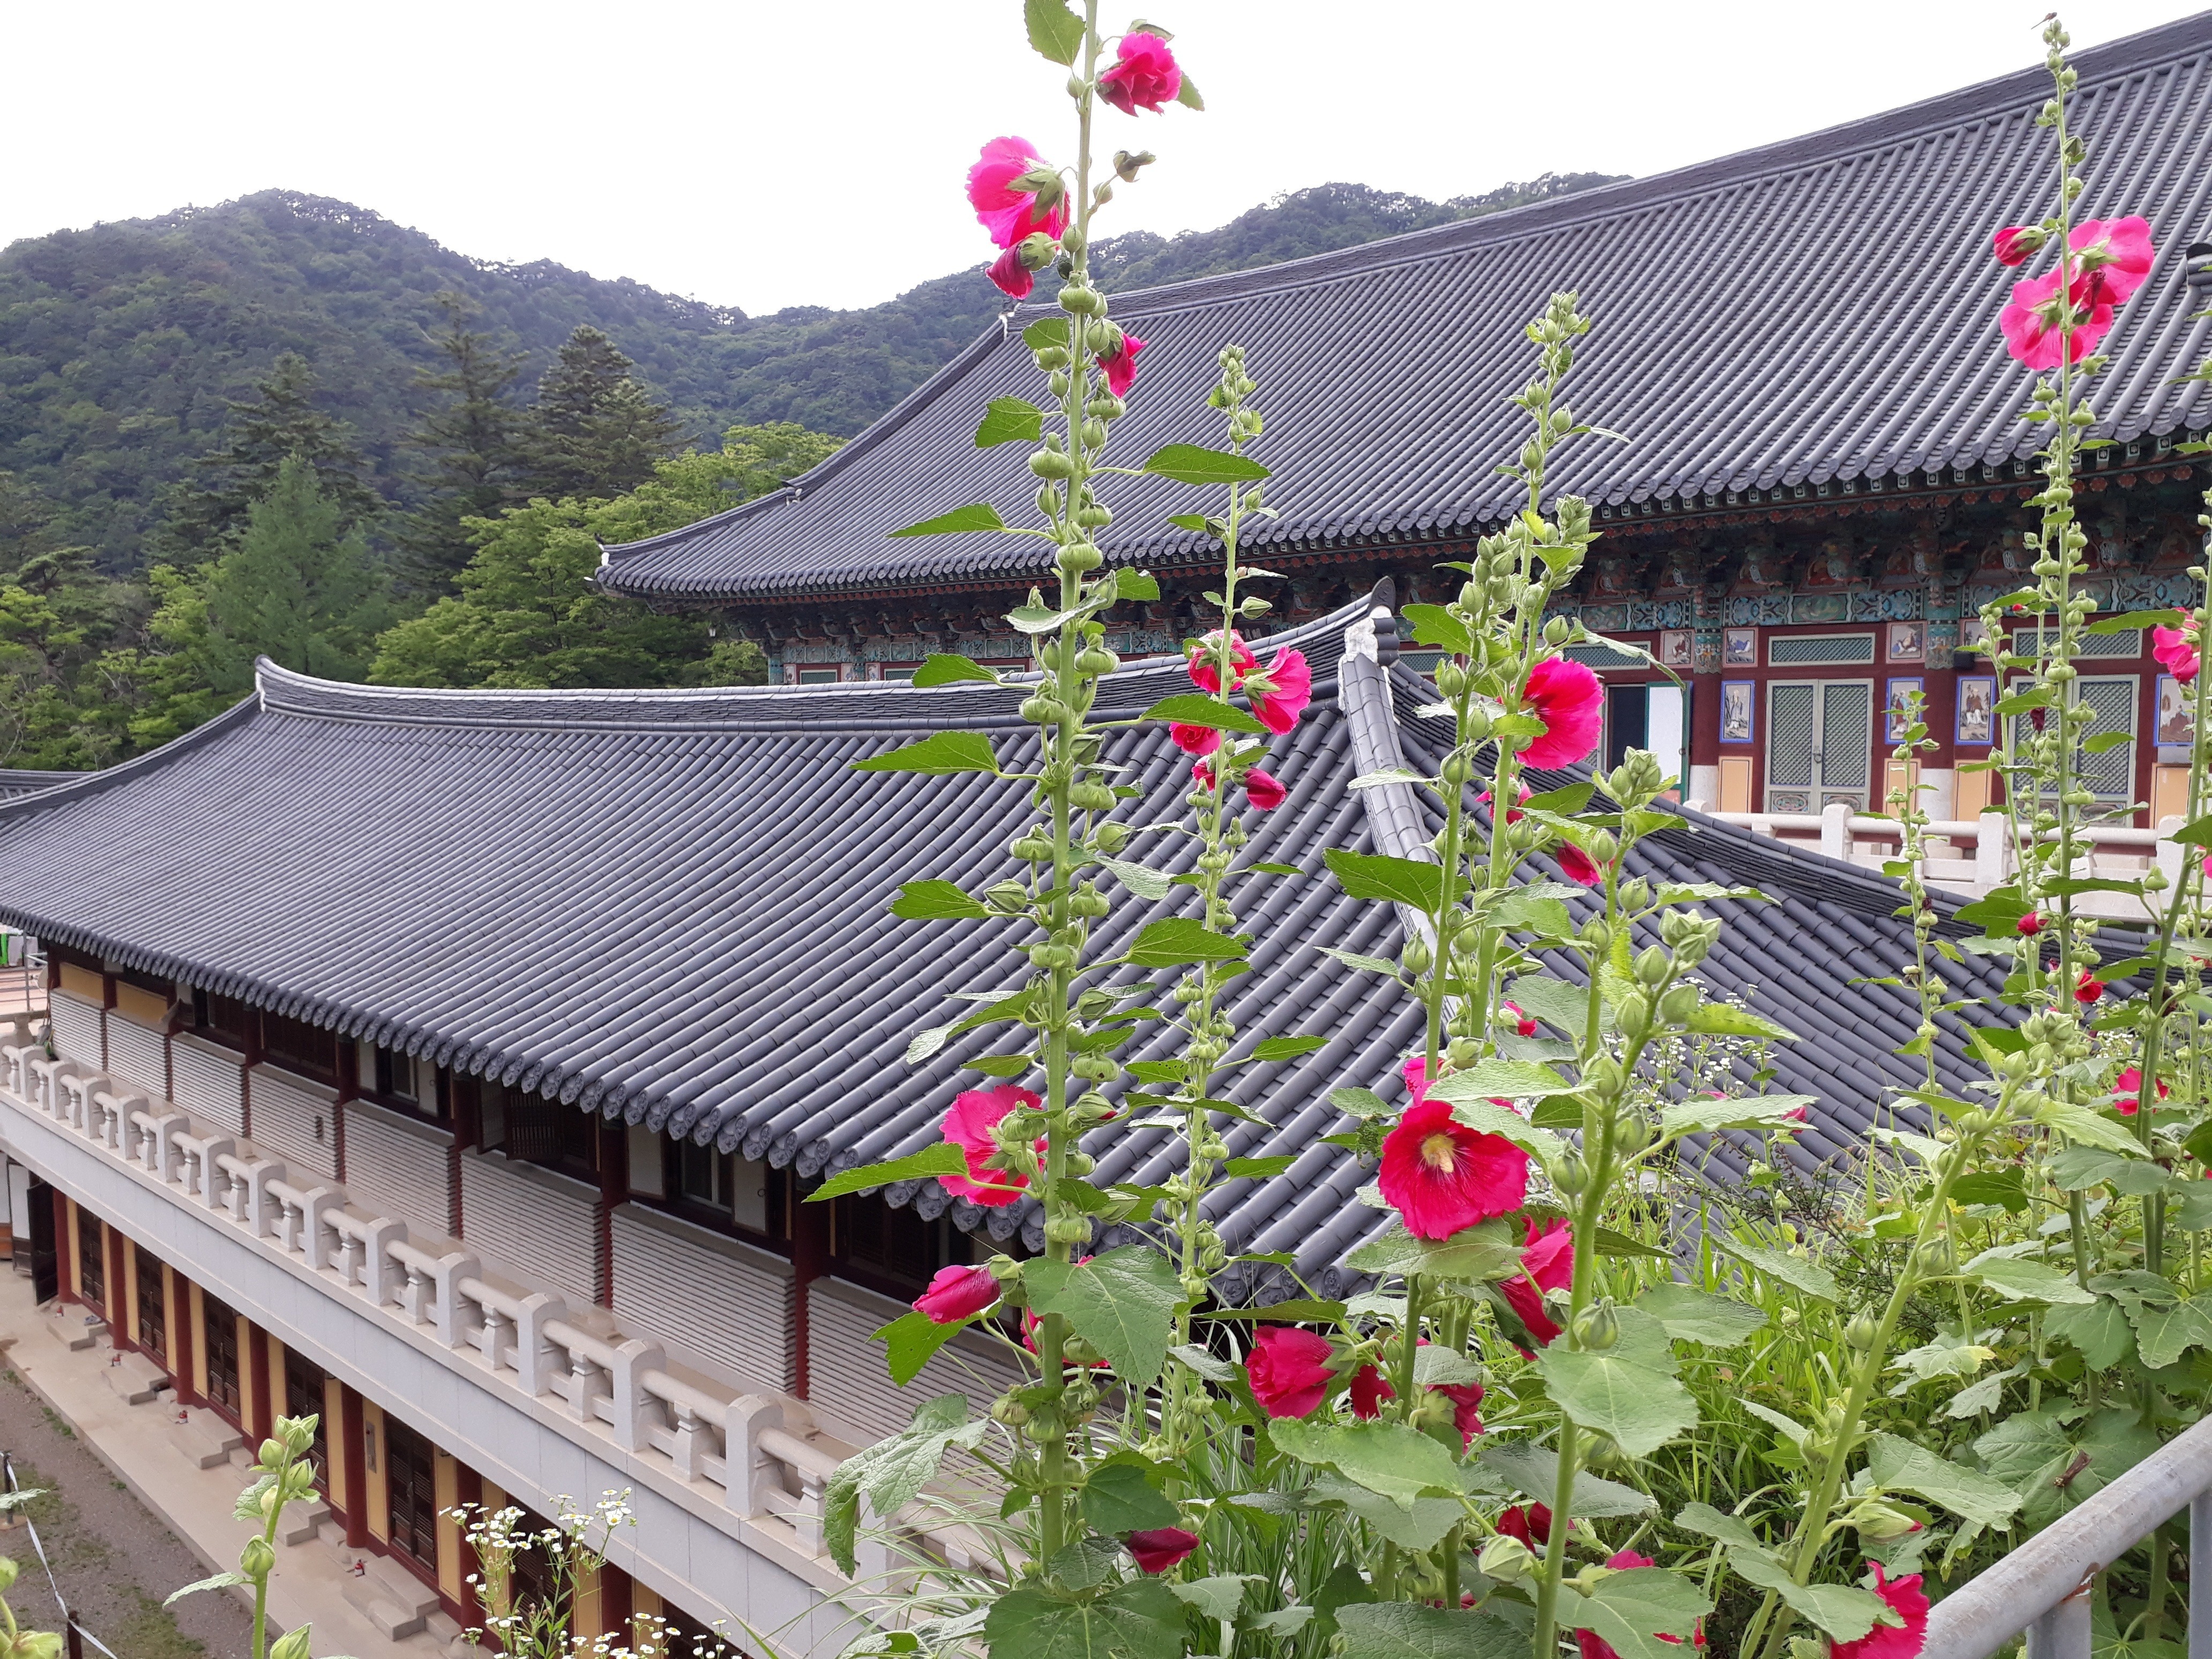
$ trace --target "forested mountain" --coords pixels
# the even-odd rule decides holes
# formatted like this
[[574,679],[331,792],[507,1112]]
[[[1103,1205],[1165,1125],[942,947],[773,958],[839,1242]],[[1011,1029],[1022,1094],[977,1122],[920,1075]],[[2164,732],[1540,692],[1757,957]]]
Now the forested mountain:
[[[364,209],[296,192],[271,190],[218,206],[25,240],[0,252],[0,471],[46,504],[48,539],[87,547],[103,572],[136,574],[192,459],[216,449],[233,404],[266,380],[282,354],[295,352],[311,367],[317,406],[350,430],[369,488],[402,513],[422,507],[426,474],[405,441],[437,407],[445,294],[474,306],[472,326],[514,356],[519,385],[532,386],[579,325],[602,330],[691,440],[709,449],[726,426],[787,422],[840,436],[855,432],[976,336],[1004,303],[978,268],[928,282],[881,306],[842,313],[805,307],[758,318],[540,262],[516,266],[477,261]],[[1609,182],[1604,174],[1546,178],[1441,204],[1355,185],[1324,185],[1256,207],[1223,228],[1166,239],[1139,232],[1102,243],[1094,258],[1109,289],[1126,289],[1300,257]]]

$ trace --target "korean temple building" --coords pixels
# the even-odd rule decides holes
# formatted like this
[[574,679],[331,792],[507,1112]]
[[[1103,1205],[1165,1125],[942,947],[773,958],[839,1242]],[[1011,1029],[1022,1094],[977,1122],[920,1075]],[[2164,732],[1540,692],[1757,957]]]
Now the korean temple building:
[[[218,1461],[283,1411],[319,1413],[323,1502],[286,1540],[363,1562],[359,1605],[399,1653],[435,1654],[478,1617],[453,1504],[556,1504],[626,1488],[635,1514],[577,1616],[586,1636],[655,1612],[761,1658],[842,1647],[873,1582],[910,1551],[981,1565],[989,1546],[927,1496],[884,1523],[850,1583],[823,1548],[823,1492],[840,1462],[946,1390],[988,1399],[1012,1373],[1006,1351],[965,1333],[901,1390],[870,1339],[941,1265],[1039,1243],[1032,1205],[981,1210],[928,1182],[806,1204],[825,1174],[921,1149],[1000,1034],[968,1033],[909,1066],[907,1043],[1005,976],[1000,922],[908,923],[886,909],[902,881],[943,877],[977,892],[1009,875],[1023,793],[989,777],[854,774],[849,763],[933,729],[979,732],[1011,763],[1032,742],[1018,684],[895,684],[932,648],[1016,664],[990,622],[1031,580],[1012,545],[975,538],[885,544],[884,531],[970,499],[1025,500],[1018,456],[969,444],[982,402],[1020,387],[1027,355],[994,332],[831,462],[774,497],[608,557],[608,586],[721,611],[770,643],[781,684],[701,691],[445,691],[334,685],[264,664],[246,701],[157,752],[0,801],[0,921],[45,943],[49,1019],[0,1029],[0,1137],[19,1258],[58,1336],[91,1345],[176,1423],[165,1455]],[[1382,599],[1424,594],[1505,503],[1488,469],[1518,441],[1498,402],[1526,370],[1517,325],[1555,287],[1579,286],[1596,321],[1574,404],[1631,440],[1571,458],[1607,532],[1580,615],[1686,667],[1686,695],[1646,672],[1612,669],[1610,744],[1686,747],[1690,797],[1727,808],[1869,797],[1880,699],[1909,677],[1955,722],[1960,615],[2006,580],[2021,520],[2024,380],[1997,347],[1987,228],[2036,212],[2039,71],[1748,156],[1297,264],[1116,301],[1148,347],[1127,447],[1194,438],[1219,344],[1244,343],[1262,382],[1280,514],[1261,561],[1289,574],[1276,636],[1313,660],[1315,705],[1269,754],[1287,799],[1248,820],[1250,860],[1295,866],[1247,897],[1259,942],[1228,1011],[1244,1040],[1319,1034],[1318,1051],[1228,1073],[1233,1152],[1295,1161],[1226,1189],[1215,1219],[1231,1252],[1285,1251],[1317,1290],[1345,1290],[1344,1253],[1381,1225],[1328,1091],[1357,1084],[1395,1102],[1419,1014],[1390,981],[1325,962],[1321,947],[1389,957],[1404,939],[1393,908],[1348,900],[1324,871],[1330,846],[1416,856],[1435,827],[1421,797],[1352,781],[1400,764],[1433,773],[1444,744],[1417,653],[1399,653]],[[2212,15],[2081,55],[2081,124],[2095,143],[2089,208],[2145,212],[2164,252],[2116,334],[2090,511],[2110,605],[2171,602],[2193,544],[2187,434],[2212,420],[2172,380],[2203,348],[2185,249],[2212,227]],[[1766,1086],[1818,1098],[1802,1156],[1843,1153],[1920,1070],[1895,1054],[1919,1017],[1891,975],[1911,956],[1893,882],[1691,808],[1638,850],[1634,873],[1759,887],[1774,903],[1735,905],[1702,978],[1790,1028]],[[1113,553],[1156,570],[1167,598],[1121,627],[1100,712],[1133,714],[1186,682],[1180,651],[1207,550],[1138,530],[1183,502],[1136,490]],[[1152,732],[1112,735],[1138,822],[1178,815],[1188,762]],[[2092,676],[2141,735],[2124,788],[2155,787],[2154,663],[2117,653]],[[1163,1180],[1177,1159],[1166,1138],[1106,1124],[1088,1142],[1101,1182]],[[1751,739],[1723,732],[1729,684],[1750,684]],[[1221,1297],[1269,1300],[1281,1281],[1232,1271]],[[1963,1029],[1945,1017],[1938,1066],[1963,1082]],[[1960,996],[1996,988],[1985,957],[1950,975]],[[1119,910],[1104,945],[1174,907]],[[1139,1034],[1122,1060],[1163,1058],[1170,1038]]]
[[[1330,610],[1389,574],[1404,597],[1434,599],[1460,579],[1437,570],[1519,504],[1496,464],[1518,452],[1525,419],[1505,402],[1533,368],[1522,328],[1555,289],[1576,289],[1591,320],[1565,401],[1621,441],[1586,436],[1554,468],[1557,487],[1591,500],[1603,538],[1566,610],[1598,633],[1643,647],[1685,678],[1683,690],[1628,656],[1592,649],[1612,684],[1609,749],[1650,746],[1686,762],[1686,797],[1729,812],[1816,813],[1833,802],[1881,809],[1884,709],[1909,686],[1923,690],[1939,750],[1923,763],[1933,817],[1971,820],[1986,801],[1989,774],[1954,772],[1990,744],[1994,684],[1986,664],[1954,668],[1981,604],[2024,585],[2038,428],[2021,420],[2033,379],[2005,356],[1996,319],[2015,277],[1991,258],[1990,233],[2048,210],[2049,137],[2033,123],[2049,86],[2040,68],[1845,126],[1692,167],[1288,264],[1114,297],[1114,319],[1146,343],[1136,390],[1108,458],[1132,467],[1162,443],[1219,441],[1206,397],[1222,345],[1244,345],[1268,428],[1251,453],[1273,471],[1252,556],[1288,579],[1267,591],[1289,624]],[[1037,376],[1020,331],[1053,307],[1024,306],[843,449],[784,489],[684,530],[606,551],[602,585],[662,604],[715,606],[768,649],[774,675],[789,684],[902,678],[935,649],[1011,665],[1026,648],[1000,619],[1036,577],[1026,543],[1005,534],[886,540],[888,532],[970,501],[993,501],[1017,525],[1034,488],[1022,443],[976,450],[970,439],[991,398],[1036,395]],[[2112,332],[2085,508],[2100,605],[2121,611],[2187,603],[2205,470],[2173,451],[2212,428],[2212,386],[2172,384],[2204,360],[2212,301],[2211,14],[2081,54],[2073,126],[2092,146],[2076,219],[2139,213],[2152,224],[2160,258]],[[1218,555],[1211,540],[1166,524],[1205,505],[1164,479],[1114,479],[1106,556],[1152,570],[1163,597],[1108,641],[1126,655],[1171,649],[1196,631]],[[2099,794],[2170,815],[2181,775],[2159,760],[2160,677],[2140,632],[2099,637],[2081,686],[2104,730],[2132,731],[2136,742],[2092,757]]]

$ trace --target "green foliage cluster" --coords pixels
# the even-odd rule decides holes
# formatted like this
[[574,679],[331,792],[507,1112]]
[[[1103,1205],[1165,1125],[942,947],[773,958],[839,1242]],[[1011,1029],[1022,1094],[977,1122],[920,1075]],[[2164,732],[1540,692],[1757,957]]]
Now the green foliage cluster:
[[[389,507],[412,513],[428,490],[406,441],[441,401],[427,377],[449,372],[441,296],[456,295],[480,319],[476,325],[532,382],[580,326],[598,330],[636,365],[638,380],[670,404],[678,434],[703,445],[732,423],[793,422],[848,436],[909,392],[982,331],[1005,303],[978,268],[933,280],[879,306],[846,312],[803,307],[759,318],[541,262],[516,265],[476,261],[364,209],[299,192],[270,190],[216,206],[23,240],[0,252],[0,465],[54,503],[66,539],[93,548],[99,568],[117,574],[143,568],[172,485],[194,476],[193,459],[218,448],[233,410],[289,351],[312,366],[321,408],[356,434],[365,481]],[[1439,204],[1356,185],[1332,184],[1279,198],[1217,229],[1164,239],[1139,232],[1098,245],[1093,265],[1104,289],[1124,289],[1302,257],[1611,181],[1606,175],[1572,173]]]

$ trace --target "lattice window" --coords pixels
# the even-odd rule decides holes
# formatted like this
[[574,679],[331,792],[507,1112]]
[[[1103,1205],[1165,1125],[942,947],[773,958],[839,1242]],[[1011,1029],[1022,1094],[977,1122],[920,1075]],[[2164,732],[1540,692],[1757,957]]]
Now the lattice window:
[[1810,684],[1780,684],[1771,687],[1769,714],[1770,743],[1768,782],[1771,787],[1802,787],[1811,785],[1816,687]]
[[1871,665],[1875,659],[1875,638],[1872,633],[1844,635],[1796,635],[1771,637],[1768,643],[1768,663],[1772,666]]
[[1644,656],[1605,644],[1592,642],[1566,647],[1564,653],[1568,659],[1595,669],[1642,668],[1650,665]]
[[1872,688],[1859,682],[1838,682],[1822,686],[1820,782],[1825,788],[1863,790],[1868,785],[1871,763],[1872,726]]
[[[2093,717],[2081,733],[2085,748],[2076,753],[2074,764],[2081,784],[2102,800],[2132,799],[2139,684],[2136,676],[2081,678],[2075,682],[2080,702],[2089,709]],[[2013,740],[2017,751],[2024,751],[2034,736],[2031,715],[2014,716]],[[2086,751],[2087,740],[2109,732],[2125,733],[2130,740],[2094,753]],[[2014,682],[2011,689],[2019,691],[2027,682]]]

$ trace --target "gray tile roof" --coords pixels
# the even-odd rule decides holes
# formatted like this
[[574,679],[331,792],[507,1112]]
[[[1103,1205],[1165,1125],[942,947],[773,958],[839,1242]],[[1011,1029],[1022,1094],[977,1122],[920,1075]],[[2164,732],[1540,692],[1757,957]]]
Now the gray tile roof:
[[[1629,440],[1571,447],[1555,482],[1607,506],[2011,460],[2032,450],[2035,433],[2020,420],[2031,379],[2005,356],[1996,319],[2014,279],[1988,252],[1993,229],[2042,216],[2051,174],[2047,137],[2032,125],[2049,84],[2039,67],[1875,118],[1698,166],[1300,261],[1115,297],[1115,319],[1146,342],[1138,390],[1112,453],[1130,465],[1164,441],[1208,441],[1215,424],[1202,403],[1222,344],[1246,344],[1270,425],[1253,453],[1279,475],[1268,500],[1284,516],[1258,533],[1262,547],[1372,546],[1462,538],[1510,510],[1511,485],[1492,471],[1522,442],[1522,418],[1504,403],[1529,372],[1522,326],[1555,289],[1577,288],[1594,323],[1571,388],[1571,406]],[[738,602],[1027,581],[1039,570],[1035,544],[980,534],[888,542],[887,532],[969,501],[990,500],[1012,514],[1035,490],[1020,443],[978,453],[970,439],[988,398],[1038,391],[1028,350],[994,330],[795,487],[656,539],[611,549],[600,580],[618,592]],[[2202,353],[2203,296],[2183,283],[2185,245],[2212,236],[2212,12],[2081,53],[2074,128],[2092,143],[2083,216],[2142,213],[2152,222],[2160,263],[2110,338],[2114,367],[2094,398],[2108,436],[2130,441],[2212,421],[2204,389],[2168,384]],[[1118,479],[1109,556],[1164,568],[1211,555],[1164,517],[1191,509],[1179,486]]]
[[17,769],[0,769],[0,799],[10,799],[79,779],[84,774],[73,772],[33,770]]
[[[902,1061],[910,1034],[959,1016],[947,994],[1016,979],[996,923],[906,923],[884,910],[901,880],[941,876],[977,890],[1013,872],[1003,849],[1024,817],[1021,789],[984,778],[853,774],[847,763],[945,725],[988,731],[1010,758],[1028,745],[1013,688],[873,685],[723,691],[459,692],[363,688],[307,680],[264,663],[258,695],[161,751],[0,806],[0,917],[43,938],[629,1119],[816,1172],[918,1149],[1001,1033],[975,1034],[917,1068]],[[1295,863],[1310,874],[1272,880],[1253,897],[1263,942],[1230,1011],[1249,1034],[1324,1033],[1330,1046],[1297,1062],[1231,1072],[1224,1090],[1267,1120],[1229,1131],[1237,1153],[1303,1152],[1284,1176],[1224,1191],[1220,1224],[1235,1246],[1293,1249],[1318,1272],[1377,1213],[1351,1203],[1366,1175],[1317,1138],[1341,1127],[1327,1093],[1346,1083],[1399,1097],[1396,1065],[1417,1036],[1417,1011],[1379,979],[1340,969],[1314,946],[1394,955],[1401,934],[1391,908],[1346,901],[1321,869],[1323,848],[1398,848],[1433,831],[1418,803],[1347,786],[1381,757],[1431,766],[1443,734],[1415,712],[1430,691],[1412,672],[1340,656],[1347,611],[1295,633],[1315,662],[1318,702],[1269,763],[1290,792],[1275,813],[1250,818],[1249,860]],[[1821,1097],[1810,1146],[1832,1152],[1866,1124],[1881,1082],[1911,1082],[1913,1065],[1888,1054],[1915,1023],[1899,993],[1846,984],[1905,959],[1893,883],[1706,820],[1650,842],[1641,867],[1658,877],[1757,882],[1780,902],[1736,906],[1705,976],[1717,990],[1745,993],[1806,1039],[1777,1052],[1775,1087]],[[1179,815],[1188,763],[1156,734],[1121,733],[1109,746],[1145,794],[1128,809],[1139,820]],[[1173,1156],[1159,1134],[1106,1128],[1092,1145],[1106,1179],[1156,1178]],[[1186,682],[1180,661],[1134,665],[1108,682],[1101,708],[1133,711]],[[1188,842],[1163,839],[1153,861],[1188,868]],[[1127,1058],[1158,1057],[1165,1037],[1133,1044]],[[1112,924],[1124,930],[1147,920],[1133,903]],[[1030,1219],[1017,1209],[990,1216],[1000,1229]]]

